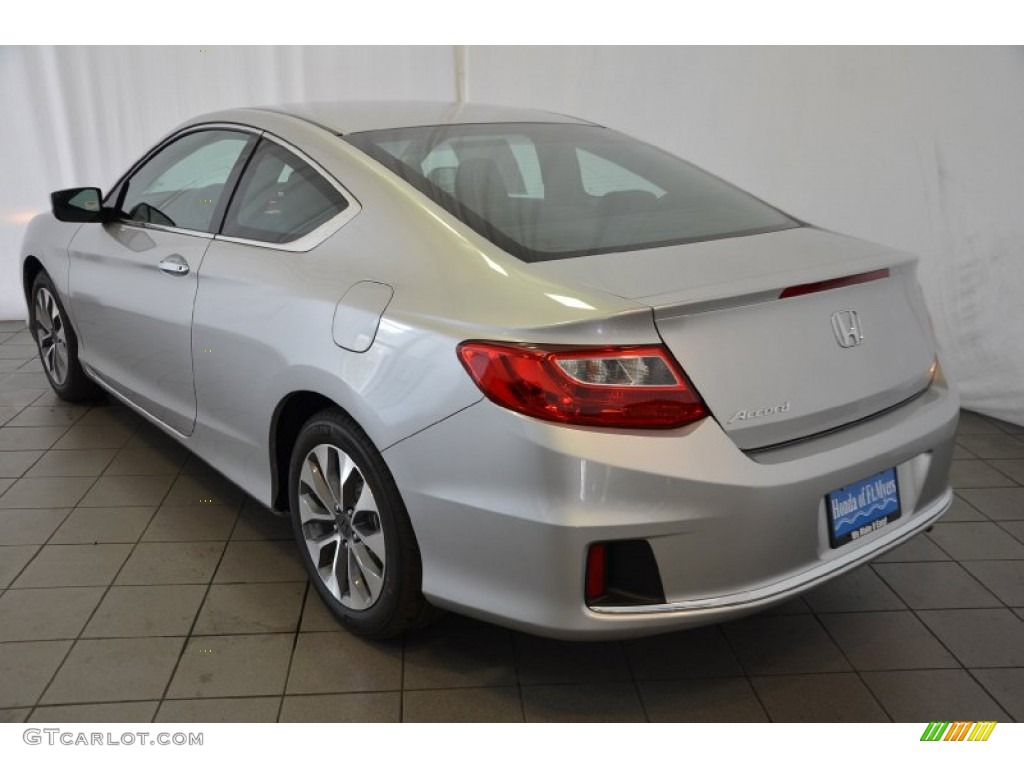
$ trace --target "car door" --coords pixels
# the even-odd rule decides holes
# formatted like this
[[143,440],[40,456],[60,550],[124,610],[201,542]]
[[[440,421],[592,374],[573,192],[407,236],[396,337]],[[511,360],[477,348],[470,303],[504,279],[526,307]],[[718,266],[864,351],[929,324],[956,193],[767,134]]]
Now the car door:
[[200,264],[221,219],[241,167],[258,137],[256,132],[218,127],[189,130],[161,144],[121,181],[105,202],[116,210],[116,219],[104,224],[84,224],[70,244],[69,296],[79,335],[81,359],[102,382],[161,422],[184,435],[191,434],[197,416],[192,357],[202,351],[192,349],[192,318]]

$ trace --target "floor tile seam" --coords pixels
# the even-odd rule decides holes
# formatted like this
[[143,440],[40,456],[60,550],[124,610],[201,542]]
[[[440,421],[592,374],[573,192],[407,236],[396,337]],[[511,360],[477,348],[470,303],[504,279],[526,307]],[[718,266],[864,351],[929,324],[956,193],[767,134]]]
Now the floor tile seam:
[[111,705],[133,704],[146,703],[158,703],[156,699],[149,698],[141,699],[98,700],[68,702],[64,703],[48,704],[38,704],[29,715],[30,719],[37,711],[47,709],[58,708],[84,706]]
[[[89,411],[99,408],[121,408],[127,411],[136,421],[130,428],[126,439],[120,446],[99,446],[74,448],[56,449],[51,446],[50,450],[108,450],[114,448],[119,453],[142,428],[143,424],[148,423],[145,418],[132,407],[121,401],[112,395],[104,393],[100,396],[99,400],[110,403],[110,405],[94,405],[90,407]],[[66,436],[67,429],[54,444]],[[92,425],[96,427],[105,425]],[[87,414],[83,414],[82,419]]]
[[749,688],[752,692],[765,717],[768,722],[776,722],[769,711],[764,699],[754,684],[752,677],[749,670],[737,651],[733,643],[725,629],[720,626],[721,635],[729,650],[737,664]]
[[840,653],[865,690],[867,690],[871,698],[877,705],[890,722],[894,722],[894,718],[877,695],[864,678],[860,669],[852,661],[836,637],[829,630],[827,626],[816,613],[812,611],[814,618],[818,625]]
[[[53,450],[53,446],[63,438],[70,429],[73,424],[69,424],[61,434],[53,440],[47,448],[41,449],[13,449],[17,451],[32,450],[36,450],[40,451],[40,456],[18,476],[17,480],[25,479],[26,473],[30,470],[43,459],[50,450]],[[0,499],[12,488],[14,487],[15,483],[12,483],[11,487],[0,493]],[[86,494],[96,482],[94,481],[85,492]],[[22,410],[31,406],[23,406]],[[92,410],[91,406],[88,410]],[[16,418],[17,415],[11,418]],[[80,498],[85,498],[84,495]],[[7,428],[5,426],[0,428]]]
[[1009,712],[1007,708],[1002,703],[984,683],[984,682],[975,675],[975,670],[990,669],[1020,669],[1023,667],[994,667],[990,668],[982,667],[966,667],[965,665],[964,670],[967,674],[996,705],[1004,712],[1011,722],[1018,722]]
[[526,717],[525,700],[523,694],[523,685],[521,673],[521,657],[519,645],[514,634],[510,634],[509,638],[511,645],[513,667],[517,692],[519,699],[519,711],[522,723],[527,723]]
[[[959,564],[960,560],[952,555],[949,551],[933,538],[930,534],[934,527],[933,525],[927,528],[923,533],[923,535],[944,554],[951,560]],[[951,525],[953,523],[946,523]]]
[[983,460],[998,460],[1007,459],[1011,460],[1023,457],[982,456],[976,453],[976,450],[959,442],[962,437],[991,439],[989,438],[1008,438],[1012,441],[1024,444],[1024,433],[1019,433],[1004,431],[996,425],[992,425],[1002,430],[996,433],[980,433],[964,435],[958,435],[955,439],[955,445],[960,448],[973,454],[973,458],[977,458]]
[[8,407],[17,409],[14,414],[9,417],[6,421],[0,424],[0,428],[6,427],[11,421],[19,416],[22,411],[31,405],[18,406],[12,405],[10,406],[0,406],[1,407]]
[[[14,578],[10,580],[10,582],[6,589],[10,589],[22,576],[25,571],[35,560],[50,543],[56,535],[61,525],[67,521],[74,513],[77,507],[73,506],[71,507],[40,507],[37,509],[68,509],[69,511],[67,515],[50,531],[50,535],[46,537],[46,541],[39,545],[39,549],[35,553],[23,567],[14,574]],[[99,479],[98,475],[89,485],[82,496],[83,500],[88,492],[94,486]],[[47,452],[43,452],[43,456],[45,456]],[[0,494],[0,498],[2,498],[4,494]],[[40,457],[38,461],[42,459],[42,457]],[[32,466],[36,466],[34,462]],[[32,547],[36,545],[28,545]],[[39,588],[43,590],[47,588]]]
[[[1009,478],[1006,478],[1006,483],[979,485],[963,485],[961,484],[949,486],[955,491],[963,491],[986,490],[994,489],[1017,488],[1021,487],[1021,484]],[[999,471],[993,467],[989,467],[994,471]],[[976,461],[985,461],[980,459]]]
[[860,670],[852,666],[848,669],[820,670],[811,670],[763,671],[750,674],[750,678],[769,677],[806,676],[828,676],[854,673],[860,671],[869,673],[882,672],[906,672],[929,671],[946,671],[966,668],[954,654],[953,659],[957,663],[957,667],[941,666],[892,667],[881,669],[868,669]]
[[[234,518],[233,517],[231,528],[224,539],[208,539],[173,541],[153,541],[145,542],[143,541],[154,521],[159,513],[166,505],[162,502],[158,505],[154,514],[146,528],[142,533],[140,537],[140,543],[190,543],[224,541],[226,546],[230,542],[239,521],[242,508],[244,507],[245,497],[236,505],[225,504],[213,505],[210,506],[225,506],[227,507],[236,506]],[[171,486],[171,489],[180,477],[194,476],[194,474],[186,475],[182,470],[187,462],[187,458]],[[169,505],[170,507],[185,506],[193,506],[191,505]],[[189,455],[195,455],[190,450]],[[167,493],[170,494],[170,487]],[[166,501],[167,496],[163,497]]]
[[[66,405],[37,406],[33,400],[33,403],[23,407],[22,410],[26,410],[29,408],[70,408],[83,407],[78,403],[70,403],[63,401]],[[70,422],[66,424],[69,429],[79,423],[83,417],[97,406],[89,405],[84,407],[78,415]],[[44,424],[34,426],[65,426],[65,424],[56,424],[48,425]],[[34,361],[39,358],[32,356],[27,362]]]
[[952,520],[948,521],[940,519],[934,524],[942,527],[980,525],[992,524],[997,525],[1001,522],[1016,522],[1012,520],[998,521],[994,520],[990,521]]
[[[170,688],[179,669],[186,650],[194,636],[194,630],[208,598],[211,587],[227,551],[229,541],[225,541],[222,547],[216,564],[210,573],[210,579],[206,582],[203,596],[190,624],[188,633],[181,647],[177,658],[165,685],[160,699],[161,704],[157,709],[158,713],[163,701],[167,699]],[[175,480],[168,489],[168,494],[177,480]],[[182,476],[179,470],[178,477]]]
[[[876,567],[878,565],[884,565],[887,563],[879,563],[876,561],[872,561],[866,564],[870,571],[896,598],[903,607],[901,610],[910,610],[909,604],[888,580],[880,573]],[[812,612],[819,613],[813,609]],[[894,564],[902,564],[900,563],[891,563]]]
[[[401,687],[400,693],[428,693],[432,691],[446,691],[495,690],[509,690],[520,687],[513,683],[506,683],[502,685],[479,685],[474,683],[473,685],[431,685],[424,688],[413,688]],[[289,693],[290,696],[303,695],[329,696],[334,694],[328,693]],[[601,685],[604,683],[567,683],[564,685]],[[617,683],[624,683],[629,681],[623,680],[618,680]],[[348,691],[351,693],[359,691]]]
[[[283,689],[276,716],[275,721],[279,723],[283,711],[284,701],[284,697],[287,693],[288,687],[295,658],[302,623],[310,593],[312,587],[311,583],[307,580],[302,602],[299,612],[298,618],[292,640],[292,645],[284,678]],[[404,672],[404,658],[403,656],[402,666]]]
[[[995,610],[999,611],[1008,610],[1012,611],[1015,608],[1020,608],[1024,606],[1014,606],[1001,605],[997,606],[969,606],[947,607],[913,607],[906,609],[915,613],[931,613],[947,611],[970,611],[974,612],[991,611]],[[895,613],[899,611],[873,611],[876,613]],[[981,562],[1005,562],[1003,561],[978,561]],[[830,615],[839,615],[837,614],[827,614]]]
[[[983,590],[1004,607],[1009,607],[1003,600],[979,580],[969,569],[964,566],[963,562],[1001,562],[1004,560],[995,560],[963,561],[954,559],[951,561],[936,561],[939,562],[953,562],[972,580]],[[907,605],[907,609],[912,611],[919,610],[923,611],[934,610],[951,610],[943,608],[914,608],[904,601],[903,602]],[[889,588],[899,596],[895,586],[887,581],[883,575],[879,573],[878,576],[884,580]],[[964,609],[967,610],[985,610],[986,606],[971,606]]]
[[[925,620],[918,615],[918,618],[928,631],[943,648],[957,661],[960,669],[968,669],[966,662],[932,629]],[[924,613],[932,613],[941,611],[960,610],[974,610],[976,611],[987,610],[1008,611],[1013,616],[1013,611],[1006,608],[976,608],[974,609],[912,609],[915,614]]]
[[[1015,479],[991,463],[994,461],[1016,461],[1013,459],[978,459],[983,462],[991,469],[997,472],[1006,479],[1011,485],[1008,487],[1021,487],[1022,484]],[[997,486],[1000,487],[1007,487],[1005,486]]]
[[[399,695],[399,709],[398,722],[405,723],[405,700],[406,666],[408,639],[408,633],[401,637],[399,680],[399,687],[401,691]],[[309,590],[315,589],[311,583]]]
[[[951,561],[962,565],[965,563],[988,562],[1019,562],[1024,561],[1024,556],[1018,557],[989,557],[979,558],[967,558],[951,559]],[[905,561],[908,562],[951,562],[949,561]]]
[[162,507],[172,488],[179,478],[180,474],[172,475],[168,473],[166,474],[128,475],[101,475],[97,477],[97,481],[106,478],[154,478],[165,479],[169,477],[173,478],[167,489],[160,498],[160,500],[150,504],[145,504],[137,502],[127,503],[110,503],[94,505],[83,505],[82,502],[86,497],[89,491],[74,505],[74,509],[94,509],[117,508],[137,507],[141,506],[146,507],[153,507],[157,510]]
[[[32,712],[29,713],[29,719],[33,715],[36,709],[40,706],[42,701],[52,684],[63,668],[68,658],[82,637],[81,636],[105,598],[110,586],[108,586],[98,601],[75,638],[65,638],[57,639],[56,642],[69,642],[68,648],[61,661],[48,681],[46,685],[40,693],[32,707]],[[41,641],[12,641],[15,642],[42,642]]]
[[[994,521],[997,526],[1002,531],[1008,535],[1014,540],[1024,546],[1024,540],[1018,535],[1014,533],[1005,527],[1004,523],[1010,523],[1019,522],[1021,521]],[[998,560],[1024,560],[1024,556],[1017,558],[994,558]],[[1020,535],[1024,536],[1024,532]]]
[[[106,586],[103,593],[84,623],[77,636],[72,643],[59,666],[39,696],[29,717],[33,715],[37,706],[42,702],[57,676],[64,667],[69,657],[82,638],[83,633],[95,616],[99,608],[103,603],[112,588],[116,583],[118,578],[133,555],[138,545],[138,540],[131,547],[127,555],[108,584]],[[90,484],[90,491],[99,479],[99,475],[91,486]],[[132,433],[133,436],[138,430],[139,426],[138,423]],[[69,515],[79,508],[77,503]],[[162,498],[165,498],[170,489],[169,487]],[[183,647],[188,642],[186,641],[182,643]],[[82,499],[87,495],[88,489]],[[51,537],[56,534],[56,529]]]
[[[99,472],[99,476],[103,477],[108,469],[110,469],[112,464],[117,460],[119,454],[123,451],[125,446],[123,444],[110,458]],[[84,495],[82,498],[85,499]],[[131,439],[130,437],[127,439]]]
[[644,722],[652,722],[646,704],[641,693],[639,683],[634,673],[624,646],[620,640],[617,645],[624,659],[631,683],[641,710]]
[[954,494],[955,498],[975,512],[983,517],[984,521],[948,521],[940,518],[938,522],[997,522],[991,519],[988,515],[964,497],[957,491],[955,489]]
[[[964,564],[964,562],[971,563],[998,562],[1012,562],[1015,560],[1001,559],[995,559],[956,561],[963,571],[982,589],[989,594],[1003,607],[1009,609],[1021,606],[1013,606],[1003,599],[991,589],[977,576],[968,568]],[[978,606],[979,610],[985,608]],[[1024,561],[1024,557],[1019,559]]]

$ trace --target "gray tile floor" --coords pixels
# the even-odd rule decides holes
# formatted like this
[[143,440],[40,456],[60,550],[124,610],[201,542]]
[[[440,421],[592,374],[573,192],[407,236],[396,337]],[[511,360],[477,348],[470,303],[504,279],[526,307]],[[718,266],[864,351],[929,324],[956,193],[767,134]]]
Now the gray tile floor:
[[623,643],[568,644],[539,639],[453,616],[403,641],[370,644],[341,631],[308,588],[285,521],[272,516],[213,470],[123,408],[108,401],[89,407],[68,406],[49,393],[30,336],[19,323],[0,323],[0,721],[460,721],[725,721],[1024,720],[1024,428],[963,414],[954,476],[958,502],[943,524],[870,565],[768,613],[720,626]]

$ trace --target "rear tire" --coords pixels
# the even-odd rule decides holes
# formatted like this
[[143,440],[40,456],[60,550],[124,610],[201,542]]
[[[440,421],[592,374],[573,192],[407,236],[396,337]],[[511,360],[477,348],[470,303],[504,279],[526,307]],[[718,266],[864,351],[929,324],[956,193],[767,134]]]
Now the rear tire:
[[55,393],[64,401],[77,402],[93,400],[102,394],[100,388],[85,375],[78,357],[78,340],[55,286],[46,271],[39,273],[32,284],[29,328],[36,341],[44,373]]
[[293,530],[303,563],[321,599],[342,624],[355,634],[377,639],[389,638],[430,621],[435,611],[421,594],[422,568],[418,547],[401,495],[383,459],[361,428],[341,409],[331,408],[314,415],[301,429],[292,452],[289,475],[289,498]]

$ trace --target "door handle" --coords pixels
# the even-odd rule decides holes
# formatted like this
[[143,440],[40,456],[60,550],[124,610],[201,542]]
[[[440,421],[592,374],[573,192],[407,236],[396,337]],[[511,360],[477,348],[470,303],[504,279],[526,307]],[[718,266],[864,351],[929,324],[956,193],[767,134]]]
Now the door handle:
[[188,264],[182,256],[178,254],[172,254],[159,262],[158,266],[161,271],[176,276],[183,276],[189,273],[190,269]]

